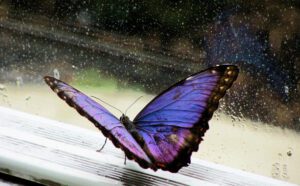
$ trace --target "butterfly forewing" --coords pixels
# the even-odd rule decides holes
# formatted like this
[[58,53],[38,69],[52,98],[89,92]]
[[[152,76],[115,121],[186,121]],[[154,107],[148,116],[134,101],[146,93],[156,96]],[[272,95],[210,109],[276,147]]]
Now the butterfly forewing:
[[155,98],[139,113],[133,121],[138,130],[140,135],[144,140],[144,150],[156,165],[159,168],[173,172],[177,172],[182,166],[186,166],[190,162],[190,158],[192,151],[196,151],[204,133],[208,128],[208,121],[212,116],[213,112],[217,109],[219,101],[224,95],[227,89],[229,89],[236,78],[238,74],[238,69],[234,66],[227,65],[214,67],[193,75],[175,84]]
[[122,148],[125,152],[127,157],[131,159],[135,159],[141,166],[147,168],[152,166],[151,161],[140,146],[119,120],[114,116],[106,109],[92,99],[87,96],[76,89],[65,83],[52,77],[45,76],[46,83],[50,86],[53,91],[57,93],[59,97],[66,101],[70,106],[75,108],[80,114],[86,117],[91,121],[102,131],[105,136],[110,138],[116,147]]

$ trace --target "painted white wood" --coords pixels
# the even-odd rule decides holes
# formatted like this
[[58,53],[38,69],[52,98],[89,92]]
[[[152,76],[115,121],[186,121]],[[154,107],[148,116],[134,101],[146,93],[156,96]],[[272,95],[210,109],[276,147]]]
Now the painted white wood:
[[204,161],[197,159],[192,159],[192,163],[189,167],[181,169],[177,174],[161,171],[154,172],[152,170],[140,168],[134,161],[128,161],[124,166],[124,154],[121,150],[115,148],[109,141],[101,153],[95,152],[103,144],[105,139],[101,133],[92,131],[44,118],[2,107],[0,107],[0,171],[8,174],[49,185],[53,184],[72,185],[121,185],[125,184],[132,185],[294,185],[289,183],[227,167]]

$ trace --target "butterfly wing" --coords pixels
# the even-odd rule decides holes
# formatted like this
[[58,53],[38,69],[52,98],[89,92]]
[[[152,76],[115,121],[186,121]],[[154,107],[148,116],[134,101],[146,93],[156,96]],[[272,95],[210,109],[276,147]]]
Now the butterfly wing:
[[230,88],[233,83],[236,79],[238,74],[238,69],[236,66],[224,65],[210,68],[206,70],[195,74],[175,84],[155,98],[137,115],[133,122],[135,124],[139,134],[144,141],[143,148],[157,168],[173,172],[177,172],[182,166],[187,166],[190,162],[190,158],[192,151],[197,151],[203,135],[208,128],[208,122],[217,108],[220,100],[225,94],[226,90]]
[[152,166],[151,161],[140,146],[119,120],[114,116],[106,109],[102,106],[93,100],[76,89],[65,83],[52,77],[47,76],[44,78],[46,83],[50,86],[53,91],[57,93],[59,97],[66,101],[70,106],[75,108],[80,114],[88,118],[95,126],[101,130],[103,134],[111,140],[116,147],[121,148],[129,159],[133,159],[139,163],[141,167],[147,168]]

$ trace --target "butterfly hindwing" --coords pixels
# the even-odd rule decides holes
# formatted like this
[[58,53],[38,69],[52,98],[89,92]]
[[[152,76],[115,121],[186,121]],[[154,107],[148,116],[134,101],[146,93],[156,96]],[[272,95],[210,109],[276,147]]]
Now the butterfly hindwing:
[[213,113],[217,108],[220,100],[225,94],[226,90],[229,89],[237,77],[238,71],[237,66],[226,65],[209,68],[209,69],[195,74],[175,84],[152,100],[136,117],[133,122],[139,132],[139,134],[144,140],[144,144],[143,149],[151,159],[157,168],[173,172],[177,172],[182,166],[186,166],[190,161],[191,152],[198,150],[198,146],[205,132],[208,128],[208,122],[211,118]]
[[70,106],[75,108],[80,114],[86,117],[95,124],[95,126],[101,130],[105,136],[111,139],[115,146],[121,148],[129,159],[135,159],[142,167],[147,168],[152,166],[151,161],[140,146],[119,120],[114,116],[106,109],[102,106],[93,100],[76,89],[65,83],[52,77],[47,76],[43,79],[45,79],[46,83],[50,86],[53,91],[57,93],[59,97],[66,101]]

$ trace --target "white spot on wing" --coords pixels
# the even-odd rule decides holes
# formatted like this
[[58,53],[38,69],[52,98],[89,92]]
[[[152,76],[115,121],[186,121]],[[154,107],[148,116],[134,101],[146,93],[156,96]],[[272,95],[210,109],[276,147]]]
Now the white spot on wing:
[[216,74],[218,72],[215,70],[211,70],[212,75],[213,74]]
[[194,76],[193,76],[186,78],[186,82],[187,81],[194,79]]

